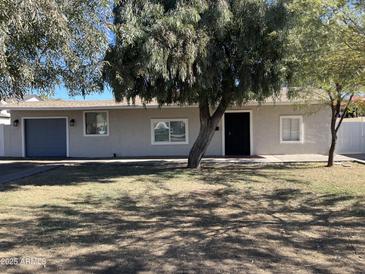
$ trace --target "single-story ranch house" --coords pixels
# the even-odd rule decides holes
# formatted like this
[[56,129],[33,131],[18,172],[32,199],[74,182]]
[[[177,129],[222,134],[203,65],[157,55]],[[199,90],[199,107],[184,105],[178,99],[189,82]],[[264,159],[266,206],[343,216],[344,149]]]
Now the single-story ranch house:
[[[199,129],[199,111],[197,106],[180,106],[174,105],[159,107],[157,103],[143,104],[138,100],[132,105],[127,102],[117,103],[112,100],[108,101],[74,101],[48,100],[48,101],[12,103],[0,108],[9,110],[11,114],[11,125],[4,131],[4,144],[5,156],[10,157],[142,157],[187,156],[197,136]],[[260,104],[252,103],[228,109],[216,130],[215,134],[207,152],[207,156],[236,156],[268,154],[305,154],[314,153],[327,154],[330,138],[330,113],[329,108],[319,104],[314,104],[304,107],[287,99],[275,100],[270,99]]]

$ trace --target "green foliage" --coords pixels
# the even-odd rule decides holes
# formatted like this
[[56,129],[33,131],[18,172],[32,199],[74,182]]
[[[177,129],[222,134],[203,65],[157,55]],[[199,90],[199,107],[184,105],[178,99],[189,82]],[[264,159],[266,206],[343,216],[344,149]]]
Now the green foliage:
[[287,10],[280,1],[222,0],[217,1],[203,0],[158,1],[126,0],[115,9],[115,23],[116,43],[110,47],[106,55],[105,78],[112,87],[117,100],[124,98],[133,99],[138,95],[147,102],[155,98],[162,104],[176,103],[190,104],[208,100],[213,107],[223,100],[240,103],[250,100],[261,100],[279,91],[283,80],[287,76],[283,60],[287,29]]
[[321,98],[327,103],[332,104],[337,100],[345,100],[353,94],[359,93],[364,86],[365,74],[365,27],[364,23],[365,7],[362,1],[324,0],[313,0],[305,1],[293,0],[290,6],[291,11],[296,15],[295,27],[292,30],[289,44],[292,55],[291,61],[294,74],[295,85],[309,88],[311,96],[315,96]]
[[[299,93],[301,97],[306,97],[311,100],[320,99],[331,107],[331,143],[327,166],[331,167],[334,163],[334,155],[338,131],[351,105],[353,97],[364,87],[365,73],[365,43],[364,21],[365,9],[363,1],[323,0],[310,0],[306,1],[292,0],[290,6],[291,11],[296,15],[295,26],[291,33],[288,49],[292,54],[291,62],[295,85],[303,92]],[[294,96],[298,96],[298,92],[292,92]],[[336,120],[340,116],[339,122]]]
[[0,97],[16,96],[20,97],[31,90],[35,89],[45,93],[51,93],[56,85],[62,83],[69,89],[71,94],[89,92],[100,89],[101,68],[104,54],[107,47],[106,22],[110,19],[112,3],[106,0],[99,1],[93,0],[77,0],[73,1],[53,0],[1,0],[0,5]]

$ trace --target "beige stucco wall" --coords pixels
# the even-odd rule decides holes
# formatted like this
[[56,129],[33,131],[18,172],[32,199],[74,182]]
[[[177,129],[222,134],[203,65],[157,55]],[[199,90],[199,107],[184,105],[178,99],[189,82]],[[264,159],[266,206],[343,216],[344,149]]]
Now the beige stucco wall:
[[[311,153],[327,154],[329,146],[330,134],[330,113],[329,108],[322,106],[314,106],[304,108],[299,106],[262,106],[258,107],[252,108],[253,132],[253,154],[257,155],[264,154],[313,154]],[[287,115],[303,115],[304,133],[304,142],[301,144],[284,144],[280,143],[280,116],[284,116]]]
[[[183,156],[187,155],[199,131],[199,114],[197,108],[163,108],[161,109],[129,109],[109,110],[109,136],[83,136],[83,111],[12,111],[12,120],[19,119],[23,117],[51,117],[66,116],[70,119],[75,119],[76,123],[74,127],[69,127],[69,157],[112,157],[114,152],[120,157],[147,156]],[[329,137],[329,111],[325,109],[316,109],[315,114],[310,114],[309,110],[290,106],[260,106],[258,107],[243,107],[242,109],[252,111],[252,154],[280,154],[313,153],[326,153],[328,149]],[[151,120],[159,118],[181,118],[188,119],[189,145],[151,145]],[[280,115],[298,115],[303,113],[305,139],[303,144],[280,144]],[[22,132],[23,122],[17,127],[11,127],[5,137],[5,154],[9,156],[22,157]],[[221,123],[218,132],[217,130],[206,154],[213,156],[219,156],[223,154],[222,141],[222,125]]]

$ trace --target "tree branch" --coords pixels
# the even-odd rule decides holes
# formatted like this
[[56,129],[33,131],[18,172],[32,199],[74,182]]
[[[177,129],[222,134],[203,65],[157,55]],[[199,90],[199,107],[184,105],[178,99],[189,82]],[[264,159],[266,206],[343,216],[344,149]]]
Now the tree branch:
[[329,97],[332,104],[333,104],[334,100],[334,99],[330,91],[326,90],[327,93]]
[[354,96],[354,93],[352,93],[350,97],[342,114],[339,122],[337,125],[335,131],[337,135],[337,133],[342,123],[344,118],[347,113],[350,103],[351,104],[353,96]]
[[218,106],[212,116],[212,120],[220,119],[224,113],[231,102],[233,96],[233,92],[228,92],[223,95],[221,100]]

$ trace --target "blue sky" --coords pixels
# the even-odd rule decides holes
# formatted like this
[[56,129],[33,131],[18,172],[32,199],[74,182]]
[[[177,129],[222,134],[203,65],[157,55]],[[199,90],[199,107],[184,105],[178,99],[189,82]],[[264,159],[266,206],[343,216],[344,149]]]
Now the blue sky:
[[112,91],[110,89],[106,89],[101,93],[95,93],[88,95],[85,96],[85,98],[82,96],[78,96],[72,97],[68,95],[68,90],[61,86],[56,88],[54,98],[66,100],[102,100],[113,99]]

